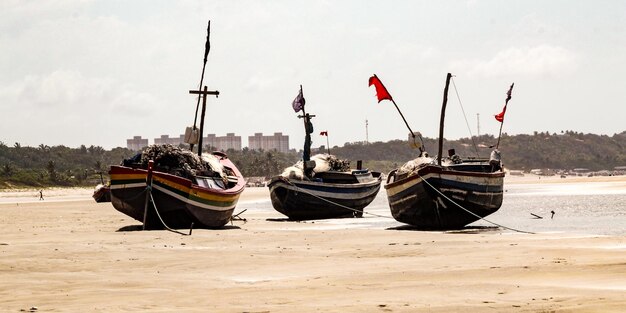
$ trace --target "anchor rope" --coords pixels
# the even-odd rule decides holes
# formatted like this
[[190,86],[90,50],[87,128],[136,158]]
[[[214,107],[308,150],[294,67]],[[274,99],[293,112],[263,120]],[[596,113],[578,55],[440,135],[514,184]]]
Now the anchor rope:
[[190,236],[193,225],[193,222],[191,225],[190,231],[188,235],[179,231],[171,228],[167,225],[166,224],[162,218],[158,210],[151,191],[152,191],[152,187],[147,185],[146,189],[149,193],[150,199],[152,203],[156,213],[163,226],[164,226],[166,230],[185,236]]
[[290,185],[297,189],[296,190],[296,191],[311,195],[312,196],[316,198],[326,202],[345,209],[358,213],[368,214],[369,215],[379,217],[393,219],[393,217],[382,215],[377,214],[364,211],[365,210],[361,211],[343,205],[321,197],[316,195],[301,188],[297,186],[290,181],[287,181]]
[[461,209],[470,214],[484,221],[502,228],[517,232],[531,234],[536,234],[533,232],[525,231],[516,229],[499,224],[491,221],[474,213],[463,207],[448,197],[435,187],[432,185],[418,173],[415,174],[423,180],[421,181],[423,181],[435,191],[449,201]]
[[[192,223],[189,234],[186,234],[171,228],[165,223],[161,216],[159,212],[155,201],[152,194],[152,186],[146,186],[142,191],[134,196],[127,198],[121,198],[123,206],[124,203],[135,199],[149,191],[150,199],[153,204],[157,216],[162,224],[166,230],[186,236],[190,236],[193,227],[193,223]],[[241,218],[240,215],[248,209],[244,209],[244,210],[235,215],[231,216],[231,225],[234,220],[240,220],[244,222],[248,221],[245,218]]]

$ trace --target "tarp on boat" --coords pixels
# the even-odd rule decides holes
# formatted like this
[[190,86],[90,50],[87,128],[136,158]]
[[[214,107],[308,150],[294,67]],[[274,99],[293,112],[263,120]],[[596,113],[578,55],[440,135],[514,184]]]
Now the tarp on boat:
[[[333,155],[327,154],[317,154],[311,157],[311,161],[315,161],[315,167],[312,171],[311,177],[315,177],[315,173],[319,173],[331,171],[344,172],[350,171],[350,161],[342,159],[340,159]],[[298,179],[302,180],[307,179],[304,173],[304,161],[300,161],[292,166],[285,169],[281,175],[281,176],[292,179]]]

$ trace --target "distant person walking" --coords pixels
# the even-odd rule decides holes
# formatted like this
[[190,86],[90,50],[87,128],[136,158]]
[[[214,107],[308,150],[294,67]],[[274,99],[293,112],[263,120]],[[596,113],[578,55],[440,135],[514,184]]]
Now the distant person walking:
[[40,188],[39,195],[40,196],[39,200],[44,200],[43,194],[43,190],[41,189]]

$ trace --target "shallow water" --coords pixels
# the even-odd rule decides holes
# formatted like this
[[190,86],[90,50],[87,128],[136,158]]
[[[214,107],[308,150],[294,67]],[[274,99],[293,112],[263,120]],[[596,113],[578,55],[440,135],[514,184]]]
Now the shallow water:
[[[535,232],[560,232],[603,235],[621,235],[626,234],[626,189],[618,188],[619,184],[603,182],[590,182],[586,183],[551,184],[539,185],[533,184],[505,185],[505,192],[503,204],[500,210],[486,218],[492,221],[510,227]],[[475,225],[488,225],[483,220],[475,223]],[[542,216],[543,219],[534,218],[531,213]],[[551,218],[551,211],[555,211],[554,218]]]
[[[586,183],[528,184],[506,184],[503,205],[497,212],[487,217],[489,221],[511,228],[528,232],[553,232],[586,235],[626,235],[626,190],[618,184],[609,182],[584,182]],[[377,197],[365,210],[364,218],[354,219],[331,219],[313,221],[318,229],[346,229],[350,228],[371,229],[399,229],[406,228],[405,224],[395,221],[391,216],[384,188],[382,188]],[[238,204],[236,211],[247,209],[251,212],[265,214],[273,216],[277,213],[272,209],[271,202],[266,200]],[[465,230],[486,229],[494,230],[493,225],[486,221],[478,221],[469,225]],[[513,233],[515,231],[504,229],[500,231]],[[531,213],[543,217],[542,219],[535,218]],[[551,211],[555,212],[554,218],[551,218]]]

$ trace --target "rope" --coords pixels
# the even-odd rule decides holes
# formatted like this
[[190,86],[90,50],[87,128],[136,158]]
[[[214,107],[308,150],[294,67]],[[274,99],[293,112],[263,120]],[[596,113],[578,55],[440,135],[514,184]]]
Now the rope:
[[393,217],[381,215],[364,211],[360,211],[340,204],[326,199],[318,196],[299,187],[295,185],[291,182],[287,181],[290,185],[297,189],[298,192],[302,192],[306,194],[308,194],[316,198],[326,202],[345,209],[358,213],[368,214],[369,215],[379,217],[393,219]]
[[458,91],[453,78],[452,79],[453,87],[454,87],[456,95],[462,110],[463,114],[468,130],[470,134],[473,145],[476,152],[476,156],[479,157],[479,154],[478,149],[468,121],[460,98]]
[[[138,194],[132,197],[126,199],[120,198],[122,200],[122,204],[126,203],[125,202],[133,200],[144,194],[146,192],[150,192],[150,199],[152,202],[157,216],[162,224],[166,230],[185,236],[189,236],[192,234],[193,224],[191,224],[189,234],[186,234],[171,228],[167,225],[161,217],[151,192],[152,188],[151,186],[147,186],[144,190]],[[244,208],[244,210],[235,215],[231,217],[231,225],[233,220],[240,220],[244,222],[248,221],[244,218],[241,218],[240,215],[248,210]]]
[[425,183],[442,196],[449,201],[466,212],[484,221],[502,228],[517,232],[531,234],[536,234],[533,232],[525,231],[512,228],[493,222],[474,213],[466,209],[448,197],[432,185],[418,173],[415,174],[422,179]]
[[192,232],[193,226],[193,222],[191,225],[190,229],[189,234],[186,234],[171,228],[166,225],[166,224],[161,217],[159,213],[151,192],[152,188],[151,186],[147,186],[146,189],[149,192],[150,198],[154,207],[156,213],[163,226],[164,226],[166,230],[185,236],[190,236]]

